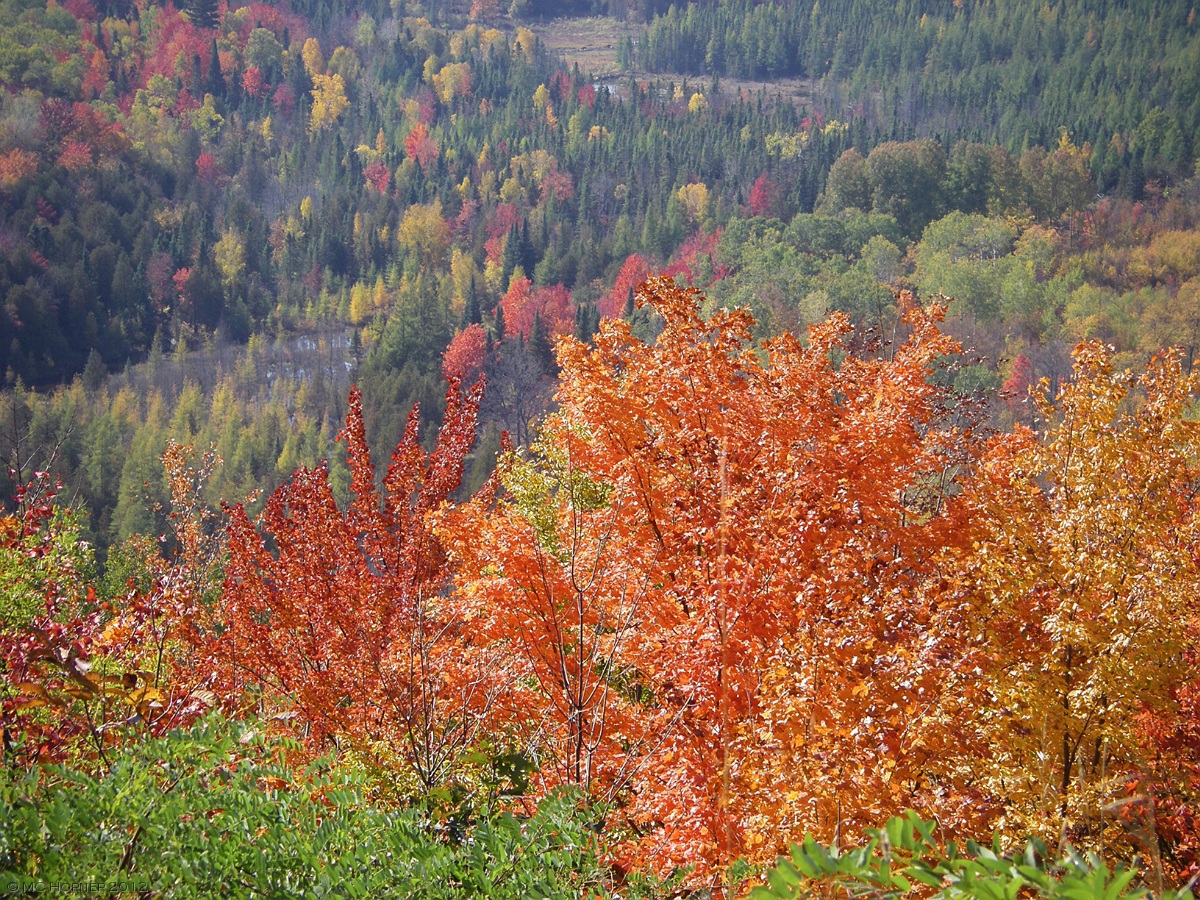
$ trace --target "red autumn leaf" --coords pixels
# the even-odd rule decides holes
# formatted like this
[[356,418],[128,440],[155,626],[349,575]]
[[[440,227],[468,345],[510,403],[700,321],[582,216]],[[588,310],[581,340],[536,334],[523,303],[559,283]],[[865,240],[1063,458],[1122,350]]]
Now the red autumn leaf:
[[386,195],[390,184],[391,176],[391,170],[382,160],[374,160],[364,170],[364,177],[367,185],[379,193]]
[[464,395],[452,381],[437,449],[426,455],[419,442],[420,424],[416,408],[380,485],[366,443],[360,392],[352,390],[346,424],[339,438],[345,443],[354,500],[342,510],[334,500],[327,467],[300,470],[268,499],[260,530],[239,506],[230,511],[230,553],[225,586],[217,614],[223,632],[208,646],[224,693],[235,696],[247,691],[273,709],[296,714],[293,722],[315,750],[330,738],[349,742],[367,759],[394,766],[399,759],[425,788],[441,785],[486,718],[487,698],[486,648],[471,644],[472,630],[443,598],[448,572],[443,548],[426,523],[427,515],[446,501],[460,484],[464,457],[472,442],[482,381]]
[[622,316],[632,295],[651,274],[650,267],[644,258],[638,254],[631,254],[625,261],[609,294],[602,298],[598,304],[600,314],[605,317],[618,318]]
[[436,140],[430,135],[427,125],[422,121],[418,121],[404,141],[405,153],[418,164],[423,171],[427,171],[430,165],[436,161],[440,152]]
[[486,351],[486,330],[479,324],[470,324],[452,339],[443,356],[442,370],[443,376],[449,380],[453,379],[466,383],[470,381],[481,372]]
[[198,177],[203,181],[209,183],[214,183],[221,177],[222,173],[220,163],[212,153],[205,151],[197,156],[196,166]]

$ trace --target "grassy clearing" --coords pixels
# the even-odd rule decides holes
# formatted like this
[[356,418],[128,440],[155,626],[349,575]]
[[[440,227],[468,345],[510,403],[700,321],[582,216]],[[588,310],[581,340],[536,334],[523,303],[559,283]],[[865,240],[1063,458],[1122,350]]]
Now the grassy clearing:
[[616,52],[618,43],[623,34],[634,33],[632,29],[608,17],[589,17],[585,18],[556,18],[533,28],[543,43],[552,51],[562,55],[569,65],[579,64],[580,69],[599,78],[614,78],[621,74],[616,62]]
[[[559,18],[534,26],[534,31],[550,50],[563,56],[569,66],[578,64],[580,69],[598,79],[624,78],[616,62],[617,45],[623,35],[628,33],[636,37],[637,29],[607,17],[580,17],[576,18]],[[814,83],[809,79],[789,78],[772,81],[762,81],[721,78],[720,91],[728,93],[743,92],[752,97],[763,89],[770,98],[777,93],[798,106],[809,106],[812,102]],[[648,73],[636,68],[632,74],[639,79],[679,82],[686,79],[694,86],[707,88],[712,80],[706,76],[689,76],[678,73]]]

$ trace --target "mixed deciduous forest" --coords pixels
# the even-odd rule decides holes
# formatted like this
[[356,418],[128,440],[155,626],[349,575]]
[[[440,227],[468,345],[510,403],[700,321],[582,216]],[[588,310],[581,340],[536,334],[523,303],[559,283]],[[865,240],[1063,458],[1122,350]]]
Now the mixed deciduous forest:
[[[0,488],[0,879],[18,893],[36,882],[113,884],[112,896],[770,897],[888,895],[1186,898],[1200,873],[1200,453],[1194,363],[1200,344],[1200,23],[1188,3],[849,2],[541,2],[0,0]],[[551,54],[538,32],[557,16],[605,16],[620,35],[614,72],[592,73]],[[770,88],[785,76],[805,84],[800,103]]]

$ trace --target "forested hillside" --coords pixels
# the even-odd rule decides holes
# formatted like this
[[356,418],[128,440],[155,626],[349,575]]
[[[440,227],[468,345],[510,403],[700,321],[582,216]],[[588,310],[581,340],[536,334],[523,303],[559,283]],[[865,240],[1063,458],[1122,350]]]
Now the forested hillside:
[[879,121],[951,142],[959,138],[996,142],[1015,152],[1030,145],[1051,146],[1064,127],[1077,142],[1091,144],[1098,189],[1138,193],[1144,180],[1190,175],[1200,126],[1200,23],[1191,2],[1091,3],[911,2],[885,6],[863,2],[741,2],[680,3],[652,21],[639,38],[638,59],[648,70],[748,77],[805,76],[818,82],[820,96],[835,109],[844,106]]
[[[0,449],[7,473],[0,510],[0,665],[4,731],[0,875],[145,875],[162,896],[294,895],[289,859],[315,884],[462,884],[466,896],[659,896],[761,883],[776,853],[814,833],[760,891],[906,890],[904,878],[969,894],[976,875],[1016,893],[1167,891],[1197,874],[1198,595],[1193,361],[1200,350],[1200,24],[1187,4],[751,2],[286,2],[0,0]],[[621,75],[597,77],[550,54],[538,33],[562,15],[610,16]],[[882,858],[835,854],[909,807],[921,816],[889,824]],[[179,816],[210,822],[217,851],[173,832]],[[167,797],[160,813],[131,814],[122,797]],[[770,80],[801,78],[805,101],[785,101]],[[270,830],[257,793],[288,800]],[[995,852],[956,846],[998,830]],[[94,837],[119,820],[115,857]],[[1135,882],[1103,866],[1135,866]]]
[[[814,202],[822,172],[847,145],[845,133],[818,133],[811,153],[785,162],[773,159],[766,136],[801,129],[801,111],[718,97],[698,109],[659,87],[595,85],[582,74],[556,70],[529,30],[439,29],[418,18],[336,17],[317,38],[304,18],[273,7],[242,7],[205,29],[169,7],[131,8],[124,17],[11,4],[9,43],[29,46],[13,53],[5,98],[3,365],[11,388],[4,440],[17,470],[51,463],[36,451],[62,444],[55,464],[82,497],[102,545],[133,533],[118,496],[132,490],[140,507],[165,499],[142,470],[121,473],[140,447],[163,449],[154,395],[169,409],[190,380],[205,411],[176,436],[193,440],[203,428],[224,428],[226,457],[247,459],[247,482],[270,483],[273,471],[320,458],[315,436],[297,458],[279,429],[256,438],[212,424],[246,402],[272,420],[312,420],[331,439],[351,369],[365,390],[373,432],[393,444],[414,399],[435,415],[440,402],[441,354],[458,328],[485,321],[493,346],[506,336],[495,309],[506,298],[510,347],[496,373],[490,416],[514,432],[526,429],[550,391],[537,387],[549,366],[549,341],[564,331],[593,329],[614,277],[631,253],[659,267],[693,234],[682,264],[711,247],[713,227],[741,206],[758,176],[770,167],[800,205]],[[258,335],[279,349],[297,346],[287,335],[315,333],[329,349],[325,366],[288,358],[284,372],[216,349]],[[180,358],[171,376],[118,404],[122,381],[105,382],[104,375],[159,356]],[[47,390],[82,373],[85,394],[46,403],[23,389]],[[252,395],[235,401],[237,368],[254,371]]]
[[[969,344],[990,358],[974,375],[975,387],[1000,385],[1012,359],[1033,360],[1037,375],[1063,375],[1072,336],[1101,336],[1130,351],[1148,350],[1181,315],[1176,294],[1195,272],[1187,113],[1174,101],[1159,109],[1128,99],[1139,118],[1116,157],[1035,104],[1037,127],[1020,138],[956,125],[936,140],[910,140],[909,119],[830,99],[855,79],[825,72],[811,109],[721,90],[718,83],[640,80],[598,83],[547,58],[533,32],[487,5],[430,8],[440,28],[402,8],[366,10],[250,5],[219,15],[212,9],[58,7],[9,0],[5,20],[3,163],[3,366],[9,388],[0,436],[18,483],[30,467],[54,467],[89,517],[85,526],[102,547],[154,528],[151,509],[165,500],[163,481],[151,472],[167,437],[217,443],[234,468],[218,478],[213,496],[240,496],[328,453],[350,381],[362,384],[371,432],[392,445],[413,402],[437,419],[444,348],[465,327],[446,364],[462,375],[486,368],[492,376],[478,484],[504,427],[522,441],[552,392],[551,341],[562,332],[590,335],[600,315],[622,314],[639,279],[664,267],[727,303],[750,303],[766,335],[814,321],[833,308],[882,326],[897,284],[954,295]],[[798,62],[812,35],[794,6],[627,10],[631,22],[650,15],[637,55],[646,65],[718,72],[763,28]],[[729,32],[726,64],[698,66],[671,29]],[[1162,26],[1171,55],[1153,73],[1175,93],[1188,90],[1167,64],[1198,46],[1187,21]],[[875,21],[847,3],[819,15],[855,18],[864,41],[896,40],[907,31],[887,13]],[[1142,118],[1173,133],[1166,155],[1137,154]],[[1112,261],[1079,262],[1137,250],[1147,264],[1111,278]],[[1014,10],[953,18],[964,29],[987,15],[1004,20],[987,34],[1009,34]],[[990,220],[954,219],[926,237],[922,231],[951,212]],[[1110,9],[1097,20],[1117,28],[1126,18]],[[1111,182],[1116,195],[1095,208],[1095,196]],[[1097,218],[1112,232],[1097,237],[1087,223]],[[1082,13],[1061,12],[1065,34]],[[54,392],[78,375],[83,386]]]

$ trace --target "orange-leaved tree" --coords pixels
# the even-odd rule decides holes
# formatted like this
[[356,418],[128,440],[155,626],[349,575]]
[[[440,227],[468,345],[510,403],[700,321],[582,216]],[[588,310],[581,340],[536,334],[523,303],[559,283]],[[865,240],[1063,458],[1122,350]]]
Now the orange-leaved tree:
[[1184,669],[1191,674],[1183,682],[1171,685],[1166,702],[1146,704],[1136,720],[1144,770],[1126,784],[1129,793],[1120,806],[1133,814],[1124,816],[1124,822],[1141,845],[1148,847],[1161,881],[1155,887],[1161,889],[1164,880],[1181,884],[1200,875],[1200,673],[1200,609],[1193,608],[1185,624],[1191,637],[1183,657]]
[[511,735],[537,767],[540,794],[563,784],[579,786],[589,798],[613,801],[661,736],[661,710],[648,702],[650,689],[635,664],[634,643],[657,640],[663,625],[658,619],[663,590],[651,582],[654,549],[631,531],[609,485],[596,481],[574,464],[573,455],[583,437],[560,418],[549,425],[527,460],[510,451],[500,459],[498,475],[505,497],[496,505],[486,496],[444,514],[438,532],[454,556],[459,573],[459,601],[474,630],[514,662],[515,677],[499,704]]
[[415,407],[381,484],[377,483],[365,437],[360,393],[352,389],[345,428],[338,437],[346,443],[353,499],[345,511],[337,507],[325,467],[300,470],[270,497],[257,528],[240,506],[231,509],[230,554],[224,591],[215,616],[221,628],[208,647],[229,696],[258,698],[272,714],[293,718],[314,747],[332,741],[353,750],[370,764],[396,769],[402,787],[419,792],[446,785],[475,739],[496,673],[482,660],[490,652],[475,639],[443,595],[448,573],[444,550],[426,522],[427,515],[449,498],[461,482],[464,456],[472,444],[482,381],[464,395],[452,380],[437,448],[428,456],[418,443],[419,415]]
[[[783,814],[794,790],[806,799],[787,827],[834,825],[834,797],[817,782],[827,777],[861,819],[911,799],[868,774],[871,764],[903,752],[912,720],[943,722],[945,686],[936,672],[939,612],[918,602],[916,582],[933,568],[932,551],[944,540],[942,500],[964,447],[964,435],[944,426],[944,393],[930,377],[936,361],[956,348],[936,327],[937,316],[904,299],[909,337],[887,357],[855,356],[842,341],[850,326],[840,318],[813,330],[807,345],[788,335],[756,349],[751,338],[753,320],[742,310],[701,318],[698,294],[662,278],[648,280],[637,297],[661,318],[662,331],[651,345],[636,339],[627,323],[605,320],[592,348],[569,338],[559,343],[559,411],[547,420],[532,463],[510,457],[502,471],[507,492],[492,511],[477,504],[459,512],[471,522],[452,546],[461,564],[459,590],[492,640],[505,644],[527,674],[510,706],[547,734],[545,777],[579,781],[600,796],[624,788],[622,812],[640,862],[666,869],[686,857],[702,877],[744,852],[748,833],[765,831],[763,813]],[[854,712],[873,709],[876,722],[854,729]],[[871,659],[896,657],[874,674]],[[909,666],[901,642],[922,663]]]
[[1184,373],[1179,355],[1172,352],[1155,357],[1140,378],[1114,369],[1110,350],[1093,341],[1075,349],[1075,377],[1052,401],[1045,381],[1032,395],[1047,429],[1041,437],[1023,427],[994,441],[965,500],[979,529],[963,573],[974,594],[971,633],[982,652],[990,699],[979,707],[979,727],[993,749],[978,765],[978,780],[1003,803],[1003,823],[1014,834],[1031,833],[1097,848],[1133,845],[1152,859],[1158,855],[1154,805],[1144,786],[1167,776],[1163,763],[1179,733],[1197,728],[1179,713],[1176,699],[1188,703],[1200,579],[1196,490],[1200,480],[1200,426],[1190,415],[1198,379]]

